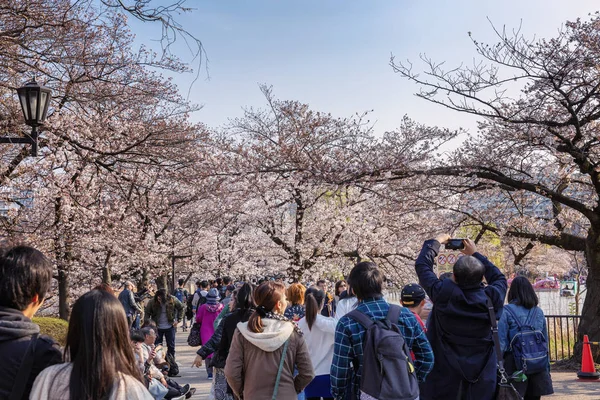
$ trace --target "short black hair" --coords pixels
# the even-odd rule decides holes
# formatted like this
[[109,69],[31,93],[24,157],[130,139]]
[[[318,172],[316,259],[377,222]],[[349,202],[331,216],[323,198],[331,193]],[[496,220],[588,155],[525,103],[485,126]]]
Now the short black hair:
[[141,330],[131,330],[130,333],[130,340],[136,342],[144,342],[145,340],[145,336],[142,332]]
[[51,286],[52,281],[53,267],[49,260],[39,251],[34,248],[27,246],[17,246],[0,250],[0,306],[24,311],[32,302],[36,294],[40,301],[44,299]]
[[204,280],[200,282],[200,286],[201,288],[205,288],[209,286],[209,282],[205,280]]
[[232,282],[232,278],[228,276],[224,276],[226,277],[223,277],[223,283],[224,285],[228,285]]
[[453,267],[453,273],[456,283],[460,286],[471,286],[481,283],[485,272],[485,267],[478,259],[472,256],[465,256],[460,257]]
[[327,283],[326,280],[322,279],[321,279],[317,281],[317,285],[321,284],[325,284]]
[[369,298],[378,298],[382,296],[383,279],[383,275],[374,263],[370,262],[359,262],[351,271],[349,277],[349,282],[354,293],[359,300],[363,300]]
[[223,279],[219,277],[220,278],[218,278],[214,281],[219,285],[221,285],[223,281]]
[[186,281],[182,278],[181,277],[178,281],[178,283],[180,286],[184,284],[185,282]]
[[525,276],[519,276],[514,278],[512,282],[509,290],[507,299],[509,303],[514,302],[522,306],[527,309],[530,309],[537,306],[539,302],[538,297],[531,283]]

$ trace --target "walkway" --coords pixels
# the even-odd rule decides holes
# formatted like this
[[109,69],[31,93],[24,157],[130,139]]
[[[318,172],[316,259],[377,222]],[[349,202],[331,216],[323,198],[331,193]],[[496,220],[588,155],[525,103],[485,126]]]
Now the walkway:
[[[206,371],[203,366],[199,369],[191,367],[197,348],[192,348],[187,345],[187,332],[178,332],[176,339],[176,354],[178,363],[180,367],[180,377],[174,379],[182,385],[188,383],[193,387],[198,388],[192,399],[197,400],[207,400],[210,390],[210,381],[208,381]],[[558,372],[554,372],[552,375],[555,391],[554,395],[547,397],[548,400],[596,400],[600,399],[600,381],[583,382],[576,380],[576,373]]]

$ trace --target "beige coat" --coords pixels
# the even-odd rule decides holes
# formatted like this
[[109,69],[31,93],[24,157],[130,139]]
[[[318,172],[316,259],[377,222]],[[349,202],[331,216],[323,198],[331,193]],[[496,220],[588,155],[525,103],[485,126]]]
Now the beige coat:
[[[271,400],[285,341],[289,338],[289,342],[281,375],[277,398],[283,400],[295,399],[298,393],[302,391],[314,378],[314,373],[307,346],[303,337],[293,330],[293,323],[269,319],[263,319],[264,331],[260,333],[250,332],[247,328],[247,323],[239,323],[232,341],[224,372],[230,386],[237,397],[252,400]],[[298,369],[298,375],[294,378],[294,368]]]

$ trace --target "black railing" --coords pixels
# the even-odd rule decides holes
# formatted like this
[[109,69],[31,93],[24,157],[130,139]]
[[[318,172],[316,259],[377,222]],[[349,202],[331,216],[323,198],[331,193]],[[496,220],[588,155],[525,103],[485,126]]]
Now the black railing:
[[580,315],[545,315],[546,319],[548,332],[548,342],[550,357],[550,361],[556,361],[569,358],[573,355],[573,347],[577,341],[579,324],[581,317]]

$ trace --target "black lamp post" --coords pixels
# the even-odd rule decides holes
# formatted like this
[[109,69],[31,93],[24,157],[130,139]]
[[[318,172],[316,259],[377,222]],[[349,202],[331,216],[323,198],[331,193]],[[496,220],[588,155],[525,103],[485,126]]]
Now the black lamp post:
[[32,127],[31,133],[29,136],[17,138],[15,137],[0,137],[0,143],[21,144],[32,144],[31,155],[35,157],[38,153],[38,134],[37,127],[43,125],[46,118],[48,109],[51,99],[51,89],[38,85],[34,78],[32,81],[27,83],[22,87],[17,89],[17,91],[26,124]]
[[176,259],[190,258],[193,255],[176,255],[172,252],[170,256],[171,257],[172,265],[172,279],[173,293],[174,293],[177,286],[176,287],[175,274],[175,263]]

